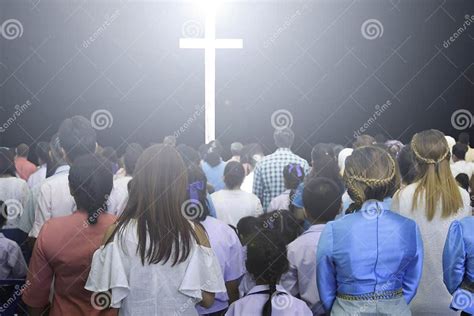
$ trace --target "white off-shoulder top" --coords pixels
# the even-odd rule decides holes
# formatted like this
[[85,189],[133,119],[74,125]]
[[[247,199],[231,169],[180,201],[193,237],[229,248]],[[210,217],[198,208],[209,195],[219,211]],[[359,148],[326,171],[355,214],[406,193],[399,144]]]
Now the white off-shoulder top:
[[[190,254],[185,261],[172,266],[172,259],[165,263],[143,265],[137,251],[138,240],[136,223],[131,223],[124,229],[122,233],[115,236],[113,241],[100,248],[94,253],[90,273],[85,288],[93,292],[110,292],[105,300],[109,300],[112,308],[120,308],[119,315],[125,316],[132,315],[198,315],[195,308],[195,304],[202,300],[201,291],[216,293],[226,291],[225,285],[217,258],[211,248],[201,246],[193,241]],[[94,303],[101,304],[103,300]]]

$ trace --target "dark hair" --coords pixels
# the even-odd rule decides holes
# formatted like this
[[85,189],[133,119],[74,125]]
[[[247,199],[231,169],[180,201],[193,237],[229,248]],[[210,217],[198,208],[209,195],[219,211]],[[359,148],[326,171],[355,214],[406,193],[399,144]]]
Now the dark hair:
[[274,231],[280,235],[287,245],[294,240],[303,232],[304,220],[297,218],[292,210],[277,210],[263,214],[259,218],[260,226],[266,229]]
[[218,140],[210,141],[207,145],[207,150],[205,154],[204,155],[203,160],[207,163],[212,167],[216,167],[221,162],[222,146]]
[[303,204],[306,212],[310,215],[312,219],[324,222],[328,222],[335,219],[340,210],[342,201],[342,197],[339,186],[335,182],[330,179],[322,177],[311,178],[305,185],[303,192]]
[[260,283],[265,283],[269,285],[269,297],[263,308],[262,315],[267,316],[272,315],[272,300],[273,296],[276,291],[276,287],[282,275],[289,270],[289,262],[287,258],[287,254],[286,245],[283,239],[275,232],[267,230],[261,230],[252,240],[247,246],[247,254],[246,267],[248,272]]
[[50,148],[49,147],[49,143],[43,141],[36,143],[35,153],[38,159],[38,165],[41,162],[46,165],[46,177],[49,177],[52,173],[53,165],[49,152]]
[[461,187],[467,191],[468,192],[469,192],[470,184],[468,175],[464,173],[459,173],[455,178],[455,179],[459,185]]
[[303,168],[300,164],[296,163],[291,163],[287,165],[286,165],[283,170],[283,174],[285,186],[286,188],[294,191],[303,180],[305,176],[305,173]]
[[384,134],[378,133],[380,134],[376,134],[374,138],[376,142],[376,143],[380,144],[384,144],[388,139],[387,138]]
[[0,175],[9,175],[15,177],[16,175],[16,169],[14,163],[14,157],[12,153],[9,149],[5,148],[0,148]]
[[132,143],[127,146],[127,147],[123,156],[123,162],[126,172],[128,175],[132,175],[134,173],[136,164],[140,156],[143,152],[143,149],[141,145],[137,143]]
[[275,144],[278,148],[289,148],[293,145],[294,139],[295,136],[293,131],[288,127],[285,128],[277,129],[274,132],[273,136]]
[[251,216],[247,216],[242,218],[241,218],[237,224],[237,231],[242,244],[245,244],[248,238],[254,234],[258,231],[259,224],[260,222],[258,218]]
[[27,144],[21,143],[16,148],[16,155],[22,157],[27,157],[29,153],[29,146]]
[[371,146],[375,144],[376,142],[375,138],[369,135],[365,134],[361,135],[359,135],[356,139],[353,144],[353,148],[355,149],[360,147]]
[[7,218],[8,214],[7,204],[2,200],[0,200],[0,229],[4,227],[7,222]]
[[82,116],[73,116],[72,118],[68,118],[63,121],[59,127],[58,134],[60,145],[64,150],[68,159],[72,162],[79,156],[87,154],[92,154],[95,152],[96,144],[96,132],[91,125],[90,121]]
[[104,147],[101,152],[101,155],[110,162],[116,164],[118,163],[118,157],[116,151],[113,147],[107,146],[108,147]]
[[401,177],[403,182],[407,185],[411,184],[416,180],[417,174],[417,170],[414,155],[410,143],[401,149],[397,158],[398,163]]
[[66,163],[64,159],[57,132],[56,134],[53,135],[49,144],[50,154],[51,154],[50,159],[51,157],[52,167],[48,170],[47,177],[48,177],[54,174],[57,168],[62,165],[65,165]]
[[466,145],[469,145],[470,140],[470,136],[469,133],[465,132],[461,132],[458,137],[458,142]]
[[263,157],[264,155],[263,149],[261,147],[258,143],[252,143],[244,146],[243,147],[240,154],[240,161],[243,165],[245,163],[255,167],[258,161],[254,158],[259,155]]
[[452,149],[452,153],[457,159],[461,160],[465,160],[465,157],[468,150],[468,146],[464,144],[460,143],[456,143],[453,147]]
[[113,240],[115,234],[121,234],[131,222],[136,222],[138,241],[137,251],[143,264],[165,263],[171,259],[173,265],[183,262],[187,259],[191,252],[192,240],[198,241],[197,236],[191,224],[182,214],[181,210],[187,198],[187,189],[188,181],[186,167],[178,152],[171,146],[159,144],[147,148],[139,158],[131,184],[129,199],[125,208],[118,221],[117,226],[108,241]]
[[228,189],[232,189],[240,187],[245,177],[245,171],[241,163],[240,163],[236,161],[229,161],[226,165],[224,169],[224,182],[226,186]]
[[338,186],[340,191],[342,192],[345,190],[338,163],[336,156],[334,152],[334,147],[329,144],[319,143],[314,146],[311,153],[312,164],[312,168],[310,173],[306,180],[307,182],[312,178],[320,177],[324,177],[330,179],[335,182]]
[[113,176],[110,162],[98,155],[94,154],[88,154],[77,158],[72,165],[68,177],[71,194],[74,198],[78,209],[82,209],[87,211],[89,215],[87,220],[91,224],[96,224],[98,217],[107,210],[106,202],[113,186]]
[[182,158],[184,162],[187,166],[192,165],[199,165],[200,160],[200,156],[198,152],[193,148],[190,146],[183,144],[181,144],[176,147],[177,152],[178,151]]
[[187,169],[188,179],[187,196],[188,198],[186,206],[183,208],[184,216],[192,220],[204,221],[206,217],[210,215],[209,206],[207,198],[207,179],[204,173],[200,167],[195,165],[190,165]]

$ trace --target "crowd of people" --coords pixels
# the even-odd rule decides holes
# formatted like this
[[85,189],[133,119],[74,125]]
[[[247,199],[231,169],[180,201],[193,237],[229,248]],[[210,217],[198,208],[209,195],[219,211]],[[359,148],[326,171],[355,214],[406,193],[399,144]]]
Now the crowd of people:
[[145,148],[136,143],[129,144],[120,156],[112,147],[98,146],[96,132],[85,117],[75,116],[63,121],[50,141],[34,144],[37,165],[30,161],[29,145],[21,144],[14,148],[0,148],[0,258],[0,315],[203,315],[453,315],[474,313],[474,244],[473,193],[474,151],[469,144],[469,134],[461,133],[457,140],[437,130],[417,132],[408,143],[363,135],[357,137],[351,147],[328,143],[315,144],[309,162],[291,151],[295,136],[291,128],[281,128],[274,131],[275,151],[267,156],[259,144],[231,143],[231,159],[223,160],[224,148],[218,140],[200,146],[197,150],[167,135],[162,142]]

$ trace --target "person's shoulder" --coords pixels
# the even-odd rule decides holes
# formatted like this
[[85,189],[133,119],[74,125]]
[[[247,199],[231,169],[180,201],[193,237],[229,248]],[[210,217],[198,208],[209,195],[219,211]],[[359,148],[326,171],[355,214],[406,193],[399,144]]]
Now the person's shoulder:
[[386,214],[382,215],[383,216],[388,216],[392,218],[394,220],[398,222],[401,226],[411,228],[415,228],[417,225],[415,221],[413,219],[398,213],[391,210],[385,210]]

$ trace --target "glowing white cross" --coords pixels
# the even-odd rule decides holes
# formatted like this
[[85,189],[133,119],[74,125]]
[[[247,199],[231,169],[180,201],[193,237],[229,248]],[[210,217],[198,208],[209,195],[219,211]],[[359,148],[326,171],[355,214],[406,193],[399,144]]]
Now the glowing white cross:
[[180,48],[205,49],[205,142],[207,143],[215,139],[215,87],[216,49],[229,48],[243,48],[243,39],[216,39],[216,6],[212,0],[208,0],[209,2],[205,8],[206,12],[205,23],[205,33],[204,38],[184,38],[180,39]]

